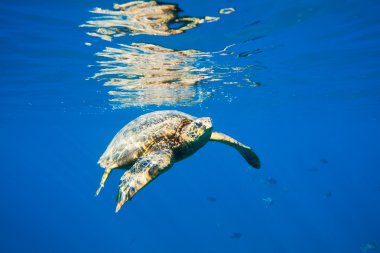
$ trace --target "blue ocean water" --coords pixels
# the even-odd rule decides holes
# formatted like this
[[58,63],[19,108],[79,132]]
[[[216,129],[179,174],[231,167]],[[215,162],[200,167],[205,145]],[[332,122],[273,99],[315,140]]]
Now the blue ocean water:
[[[306,252],[377,252],[380,244],[380,164],[377,153],[380,148],[380,60],[380,5],[378,1],[269,1],[261,2],[237,0],[177,1],[183,17],[221,17],[216,22],[204,23],[183,33],[169,36],[157,36],[146,34],[125,34],[110,41],[88,35],[94,28],[80,27],[97,16],[90,11],[97,7],[112,10],[113,1],[44,1],[2,0],[0,4],[1,15],[0,136],[1,177],[0,190],[0,252]],[[189,158],[179,163],[140,192],[116,214],[115,209],[117,188],[122,171],[113,172],[99,197],[94,197],[103,171],[96,163],[117,131],[129,121],[144,113],[167,109],[177,109],[196,116],[212,116],[215,130],[224,132],[254,148],[261,158],[262,168],[258,170],[251,169],[235,150],[218,143],[210,143]],[[173,72],[182,74],[170,81],[201,76],[201,80],[189,84],[190,92],[181,103],[176,103],[181,88],[163,98],[161,93],[154,99],[137,94],[129,104],[119,98],[131,95],[112,95],[119,87],[103,85],[112,77],[93,78],[96,74],[111,68],[100,63],[108,58],[98,55],[107,48],[120,49],[120,44],[129,45],[133,43],[147,43],[182,53],[167,53],[181,68]],[[139,72],[143,66],[160,65],[150,58],[133,70],[131,80],[146,80],[148,74]],[[128,64],[117,65],[129,68],[149,54],[142,52]],[[231,14],[220,14],[218,10],[230,7],[236,9]],[[198,50],[200,55],[188,57],[184,50]],[[121,78],[124,70],[110,76]]]

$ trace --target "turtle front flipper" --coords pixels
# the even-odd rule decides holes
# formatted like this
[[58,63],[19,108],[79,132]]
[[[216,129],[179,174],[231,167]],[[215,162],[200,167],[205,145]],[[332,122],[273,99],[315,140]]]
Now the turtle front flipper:
[[239,151],[239,152],[243,157],[252,167],[256,168],[260,168],[260,162],[259,158],[255,152],[249,147],[239,142],[231,137],[219,132],[213,132],[211,136],[210,141],[217,141],[228,145],[234,148]]
[[149,183],[154,179],[163,173],[171,167],[173,154],[172,150],[165,148],[160,147],[150,151],[147,154],[140,157],[131,168],[131,169],[125,172],[121,178],[117,200],[116,212],[118,212],[125,202],[131,199],[135,194]]

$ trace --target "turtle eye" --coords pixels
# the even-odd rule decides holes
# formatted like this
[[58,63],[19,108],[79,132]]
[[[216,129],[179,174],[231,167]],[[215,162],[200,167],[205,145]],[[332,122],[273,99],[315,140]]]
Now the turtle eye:
[[199,122],[195,122],[195,124],[197,127],[201,127],[202,125],[203,124]]

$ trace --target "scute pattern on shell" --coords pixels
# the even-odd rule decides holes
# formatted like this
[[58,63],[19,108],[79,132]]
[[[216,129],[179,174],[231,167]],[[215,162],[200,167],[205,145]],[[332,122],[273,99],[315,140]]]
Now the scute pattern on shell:
[[182,125],[184,121],[190,122],[197,118],[190,115],[177,111],[166,110],[168,111],[159,111],[146,114],[139,117],[129,123],[120,130],[113,139],[104,153],[100,158],[98,162],[102,168],[112,168],[128,166],[139,158],[149,147],[153,143],[162,139],[161,141],[167,142],[169,146],[176,136],[178,128]]

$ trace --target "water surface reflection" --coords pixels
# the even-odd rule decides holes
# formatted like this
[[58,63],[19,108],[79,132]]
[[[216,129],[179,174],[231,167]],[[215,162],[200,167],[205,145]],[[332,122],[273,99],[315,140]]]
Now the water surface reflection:
[[[223,85],[250,86],[255,86],[259,84],[253,81],[253,65],[233,66],[238,58],[245,58],[257,52],[247,51],[235,54],[231,49],[235,46],[235,43],[218,52],[202,52],[194,49],[184,50],[176,50],[157,45],[145,43],[117,44],[112,42],[114,38],[129,35],[135,35],[142,34],[168,36],[182,33],[203,23],[215,21],[220,18],[207,16],[203,17],[179,17],[180,10],[177,5],[153,1],[133,1],[125,4],[114,4],[113,10],[95,8],[91,12],[98,15],[81,26],[94,29],[86,34],[111,42],[103,51],[95,53],[101,59],[96,62],[96,72],[91,78],[111,87],[109,91],[111,104],[115,108],[120,108],[134,106],[159,105],[173,105],[187,106],[199,103],[212,96],[221,95],[227,98]],[[218,10],[220,14],[230,14],[236,10],[231,7]],[[232,57],[228,63],[220,62],[220,57]],[[88,47],[93,44],[87,42]]]
[[94,28],[94,32],[88,32],[87,35],[98,37],[104,40],[110,41],[115,37],[119,37],[127,35],[137,35],[142,34],[166,36],[183,33],[185,31],[193,28],[203,23],[216,21],[220,18],[207,16],[203,17],[179,17],[178,14],[180,10],[177,5],[164,3],[153,1],[146,2],[144,1],[135,1],[122,4],[114,4],[113,10],[98,8],[93,9],[91,12],[100,16],[95,17],[80,26],[85,27]]
[[[233,84],[241,86],[257,86],[257,83],[251,80],[253,66],[235,67],[218,64],[215,61],[216,57],[222,57],[227,55],[224,50],[212,53],[193,50],[174,50],[157,45],[142,43],[132,43],[131,45],[119,44],[117,48],[111,47],[107,47],[101,52],[95,54],[104,59],[97,61],[98,72],[91,78],[103,83],[106,86],[115,87],[108,92],[111,96],[111,101],[114,107],[144,106],[147,105],[177,105],[186,106],[200,103],[211,96],[216,94],[221,90],[220,87],[207,85],[212,82],[219,85],[229,85]],[[243,82],[239,82],[235,81],[237,76],[244,75]]]

